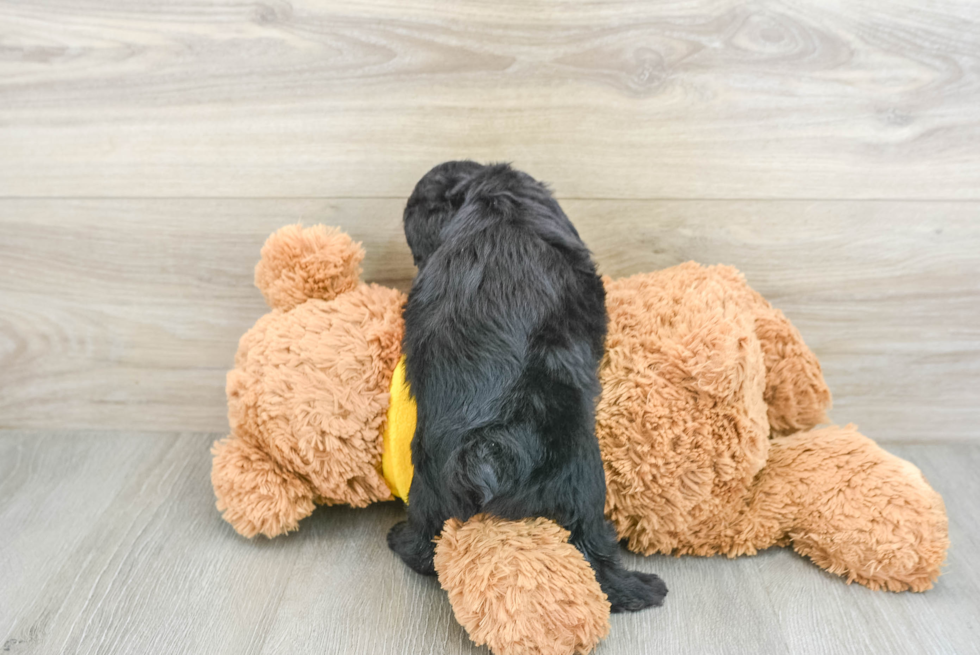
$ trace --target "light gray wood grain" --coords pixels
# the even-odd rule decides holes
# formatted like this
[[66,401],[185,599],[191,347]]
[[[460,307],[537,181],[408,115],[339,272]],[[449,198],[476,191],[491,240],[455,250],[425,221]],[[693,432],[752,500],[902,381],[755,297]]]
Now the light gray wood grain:
[[7,196],[336,196],[405,197],[424,170],[446,158],[511,159],[534,175],[551,180],[562,197],[669,198],[980,198],[980,114],[980,6],[972,0],[872,3],[706,0],[702,2],[481,2],[292,0],[159,3],[110,0],[8,2],[0,3],[0,153],[0,194]]
[[[224,380],[240,336],[267,310],[251,279],[260,246],[269,232],[294,221],[340,225],[366,246],[365,278],[406,289],[414,270],[400,227],[402,201],[381,199],[151,200],[5,200],[0,205],[0,427],[101,428],[136,430],[226,430]],[[879,201],[647,201],[567,200],[562,202],[606,274],[619,277],[693,260],[739,266],[753,286],[788,314],[820,358],[835,398],[834,421],[858,423],[868,435],[883,441],[975,439],[980,409],[980,203]]]
[[[319,508],[294,534],[272,540],[247,541],[236,535],[213,508],[207,449],[214,434],[46,433],[0,431],[0,620],[0,645],[9,653],[377,653],[487,653],[470,645],[436,582],[410,573],[384,546],[385,531],[404,514],[397,503],[378,504],[367,509]],[[596,651],[597,655],[649,652],[834,654],[975,653],[980,642],[975,618],[980,612],[980,569],[973,554],[980,545],[980,531],[975,520],[980,446],[930,444],[889,447],[919,466],[947,501],[952,544],[947,570],[935,589],[923,594],[875,592],[842,582],[785,549],[771,549],[754,558],[626,557],[632,567],[661,574],[671,588],[664,608],[612,618],[612,634]]]
[[[21,612],[38,601],[45,583],[63,567],[79,549],[90,546],[85,538],[93,530],[93,520],[117,502],[120,492],[132,478],[134,465],[156,459],[170,447],[170,439],[156,441],[108,439],[79,440],[73,444],[66,443],[64,435],[38,433],[35,444],[23,436],[0,437],[0,514],[3,526],[0,536],[0,635],[6,635]],[[40,634],[45,628],[39,622],[27,628],[27,634]]]

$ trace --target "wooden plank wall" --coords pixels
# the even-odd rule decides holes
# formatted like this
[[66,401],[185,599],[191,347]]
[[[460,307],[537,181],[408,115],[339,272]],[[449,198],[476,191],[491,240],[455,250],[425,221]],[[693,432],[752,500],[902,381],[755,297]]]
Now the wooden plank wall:
[[978,439],[980,418],[980,5],[972,0],[886,3],[676,2],[334,2],[325,0],[150,3],[146,0],[4,0],[0,2],[0,427],[222,431],[226,428],[223,381],[239,337],[265,309],[250,276],[264,236],[282,224],[323,222],[341,226],[367,246],[366,278],[406,288],[414,271],[399,227],[402,203],[419,176],[444,159],[509,160],[550,183],[608,275],[625,275],[690,260],[738,265],[756,288],[787,312],[819,355],[836,400],[832,416],[884,441]]

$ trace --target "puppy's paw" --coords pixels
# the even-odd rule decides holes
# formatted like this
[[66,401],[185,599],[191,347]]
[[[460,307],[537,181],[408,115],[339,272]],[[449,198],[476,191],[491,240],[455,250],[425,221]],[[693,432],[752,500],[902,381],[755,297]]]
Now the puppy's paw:
[[436,573],[433,560],[434,556],[434,544],[416,531],[406,520],[394,525],[388,532],[387,541],[389,548],[399,556],[407,566],[421,575],[434,576]]
[[664,581],[654,574],[631,571],[622,571],[609,590],[604,589],[609,599],[612,613],[632,612],[655,606],[661,606],[668,591]]

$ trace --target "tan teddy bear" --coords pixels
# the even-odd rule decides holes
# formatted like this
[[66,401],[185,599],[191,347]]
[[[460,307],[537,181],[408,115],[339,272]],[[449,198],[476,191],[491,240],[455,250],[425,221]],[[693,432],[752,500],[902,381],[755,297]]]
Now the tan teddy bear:
[[[926,590],[938,577],[948,544],[944,504],[913,465],[885,452],[851,426],[809,430],[823,421],[831,400],[816,359],[787,319],[748,287],[735,268],[689,264],[606,283],[610,324],[600,376],[603,388],[597,411],[597,429],[607,477],[607,515],[634,552],[736,556],[787,544],[825,569],[872,588]],[[212,477],[219,510],[241,535],[272,537],[294,529],[319,504],[364,505],[406,496],[411,476],[410,443],[414,428],[414,403],[399,375],[403,293],[359,280],[363,249],[336,228],[289,226],[272,235],[263,248],[254,279],[273,309],[242,337],[227,387],[231,435],[215,444]],[[450,519],[437,545],[436,566],[457,618],[474,640],[498,653],[568,654],[589,651],[608,631],[609,606],[590,568],[559,526],[543,518],[514,522],[479,515],[464,524]]]

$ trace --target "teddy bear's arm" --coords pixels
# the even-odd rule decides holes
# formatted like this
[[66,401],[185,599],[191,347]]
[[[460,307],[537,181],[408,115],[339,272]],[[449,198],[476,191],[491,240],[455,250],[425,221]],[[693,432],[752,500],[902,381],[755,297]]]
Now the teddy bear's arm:
[[816,356],[804,342],[800,333],[780,311],[756,294],[757,298],[755,323],[756,333],[761,345],[766,371],[765,401],[768,407],[768,419],[773,432],[777,434],[788,434],[828,422],[826,412],[831,408],[831,394],[824,380],[820,364]]
[[283,471],[264,451],[240,437],[231,436],[213,443],[212,452],[213,457],[212,482],[217,499],[217,507],[227,521],[243,536],[251,538],[260,533],[269,538],[297,529],[299,521],[314,510],[314,494],[308,483],[294,474]]
[[772,433],[783,435],[810,428],[828,421],[826,413],[831,408],[831,395],[823,377],[821,368],[816,356],[805,343],[800,333],[780,310],[773,307],[764,297],[749,286],[743,274],[733,267],[718,265],[708,269],[725,283],[738,301],[739,310],[752,322],[762,351],[766,374],[764,397],[768,410],[768,418]]

